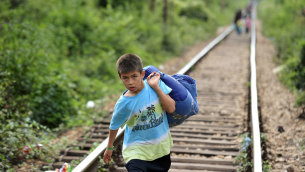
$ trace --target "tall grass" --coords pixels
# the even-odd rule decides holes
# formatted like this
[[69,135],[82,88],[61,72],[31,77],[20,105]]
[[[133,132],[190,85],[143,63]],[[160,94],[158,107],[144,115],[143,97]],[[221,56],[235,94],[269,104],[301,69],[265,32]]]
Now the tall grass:
[[287,1],[270,0],[268,1],[261,1],[259,5],[259,16],[263,23],[263,28],[264,34],[271,38],[277,49],[277,59],[280,64],[285,65],[284,69],[281,73],[281,79],[291,90],[297,94],[297,98],[296,105],[305,105],[305,37],[305,2],[297,0]]

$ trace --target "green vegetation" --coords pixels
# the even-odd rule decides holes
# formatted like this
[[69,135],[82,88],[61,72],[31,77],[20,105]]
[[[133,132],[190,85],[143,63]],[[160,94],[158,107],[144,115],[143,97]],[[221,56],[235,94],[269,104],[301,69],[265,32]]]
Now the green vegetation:
[[285,65],[285,67],[281,74],[282,81],[298,95],[296,106],[305,105],[305,29],[305,1],[295,0],[290,1],[278,0],[270,0],[266,1],[261,1],[258,8],[259,10],[259,16],[263,23],[263,30],[265,35],[269,36],[275,45],[277,49],[278,53],[277,57],[278,62]]
[[249,136],[249,133],[245,133],[239,136],[242,140],[241,144],[242,146],[242,148],[239,153],[238,156],[235,157],[234,162],[235,164],[239,166],[237,169],[238,172],[242,172],[251,170],[253,166],[252,162],[251,161],[251,155],[252,145],[252,140]]
[[[253,156],[252,150],[253,146],[253,141],[252,143],[253,138],[251,137],[250,139],[249,134],[250,133],[245,133],[239,136],[242,140],[241,144],[242,146],[242,148],[239,153],[238,156],[235,157],[234,162],[236,164],[239,166],[237,169],[238,172],[242,172],[251,171],[253,168],[252,156]],[[271,167],[268,160],[263,160],[262,169],[263,172],[269,172],[271,171]],[[264,133],[261,133],[260,138],[261,138],[261,142],[262,148],[266,141],[266,137]]]
[[[17,158],[24,154],[23,147],[44,143],[44,153],[50,153],[47,148],[50,144],[49,139],[55,136],[54,131],[61,131],[70,127],[90,125],[97,118],[103,115],[101,108],[111,95],[120,93],[124,88],[118,79],[115,67],[115,63],[119,56],[125,53],[134,53],[143,58],[144,65],[159,65],[169,58],[182,52],[188,46],[213,36],[217,27],[230,24],[234,15],[235,10],[246,5],[247,1],[201,0],[182,0],[168,1],[166,14],[164,10],[165,3],[161,0],[144,0],[140,1],[124,0],[25,0],[0,0],[0,134],[0,168],[10,169],[12,164],[20,163],[24,157]],[[98,108],[88,109],[85,105],[89,100],[93,100],[98,104]],[[27,153],[26,158],[32,158],[37,156]]]

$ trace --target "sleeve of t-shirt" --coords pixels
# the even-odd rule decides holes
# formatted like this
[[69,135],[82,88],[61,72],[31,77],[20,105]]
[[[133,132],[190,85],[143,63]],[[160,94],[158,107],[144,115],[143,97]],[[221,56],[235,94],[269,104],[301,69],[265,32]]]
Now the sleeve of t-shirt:
[[109,128],[111,130],[116,130],[125,123],[125,122],[128,118],[129,111],[127,109],[124,103],[119,100],[116,104],[114,110],[113,114]]
[[159,86],[161,89],[165,94],[168,94],[173,90],[169,87],[160,79],[159,82]]

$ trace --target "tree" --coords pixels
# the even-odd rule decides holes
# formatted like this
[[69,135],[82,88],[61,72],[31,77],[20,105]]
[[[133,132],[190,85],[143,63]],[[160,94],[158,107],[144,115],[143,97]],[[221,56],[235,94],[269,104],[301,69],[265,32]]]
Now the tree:
[[153,105],[150,106],[146,108],[148,110],[147,114],[149,115],[147,116],[153,116],[153,119],[156,119],[155,112],[155,106]]
[[162,1],[164,2],[163,11],[163,21],[166,25],[168,13],[168,5],[167,0]]

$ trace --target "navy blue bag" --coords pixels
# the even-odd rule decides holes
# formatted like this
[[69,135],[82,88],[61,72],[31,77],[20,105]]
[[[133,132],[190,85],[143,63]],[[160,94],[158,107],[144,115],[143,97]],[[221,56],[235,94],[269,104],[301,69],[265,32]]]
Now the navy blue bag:
[[142,69],[145,70],[145,75],[144,79],[146,79],[151,73],[156,72],[160,73],[160,78],[166,85],[172,89],[172,90],[169,94],[170,97],[176,102],[175,111],[173,114],[167,114],[168,124],[169,122],[170,127],[172,127],[180,124],[186,120],[189,117],[198,113],[199,110],[196,98],[197,96],[196,81],[189,76],[187,75],[176,74],[171,76],[163,73],[159,71],[156,67],[152,66],[147,66]]

